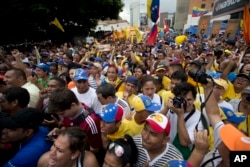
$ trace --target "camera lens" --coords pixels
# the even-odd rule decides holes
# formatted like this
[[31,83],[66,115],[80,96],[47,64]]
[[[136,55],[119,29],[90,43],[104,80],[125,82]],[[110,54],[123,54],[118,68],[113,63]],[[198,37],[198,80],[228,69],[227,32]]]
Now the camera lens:
[[250,101],[250,96],[249,94],[246,98],[247,101]]

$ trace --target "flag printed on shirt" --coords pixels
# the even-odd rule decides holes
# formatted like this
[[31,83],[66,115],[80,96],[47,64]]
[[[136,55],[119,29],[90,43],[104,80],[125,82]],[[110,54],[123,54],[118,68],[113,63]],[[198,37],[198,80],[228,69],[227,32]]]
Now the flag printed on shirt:
[[192,13],[192,17],[199,17],[204,15],[208,13],[209,11],[208,10],[203,8],[193,7]]
[[152,22],[156,23],[159,17],[160,1],[158,0],[147,0],[147,14],[149,18],[150,18]]

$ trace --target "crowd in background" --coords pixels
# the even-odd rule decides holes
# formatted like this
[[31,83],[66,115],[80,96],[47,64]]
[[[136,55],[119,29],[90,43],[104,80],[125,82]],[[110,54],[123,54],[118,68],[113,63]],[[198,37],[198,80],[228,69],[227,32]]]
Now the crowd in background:
[[[194,40],[190,38],[178,46],[167,37],[159,40],[153,45],[149,45],[128,40],[109,41],[105,40],[97,42],[96,40],[89,44],[74,45],[70,43],[65,43],[59,46],[51,44],[32,48],[16,47],[1,50],[0,57],[0,108],[0,128],[1,132],[0,147],[0,165],[6,167],[21,167],[34,166],[43,167],[62,166],[67,167],[80,166],[95,167],[99,166],[108,167],[149,166],[160,167],[166,165],[209,166],[230,166],[229,152],[236,150],[250,150],[249,140],[250,132],[250,48],[241,37],[223,40],[222,38],[198,39]],[[99,49],[104,45],[109,46],[106,50]]]

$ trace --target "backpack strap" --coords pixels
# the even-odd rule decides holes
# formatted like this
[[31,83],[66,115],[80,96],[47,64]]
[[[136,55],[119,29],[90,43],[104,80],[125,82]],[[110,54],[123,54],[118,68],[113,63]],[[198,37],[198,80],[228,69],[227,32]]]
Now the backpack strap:
[[79,126],[90,114],[94,112],[95,111],[91,108],[89,108],[85,110],[76,118],[78,119],[74,122],[74,126]]
[[124,81],[120,81],[116,87],[115,86],[116,91],[118,91],[123,82]]
[[221,158],[221,156],[216,156],[204,162],[201,166],[202,167],[206,167],[207,164],[216,159]]

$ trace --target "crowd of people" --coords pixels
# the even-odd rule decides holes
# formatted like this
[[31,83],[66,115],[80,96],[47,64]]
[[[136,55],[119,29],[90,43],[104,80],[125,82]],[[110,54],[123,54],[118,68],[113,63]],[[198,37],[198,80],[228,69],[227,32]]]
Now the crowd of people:
[[[130,40],[108,41],[99,41],[100,43],[74,45],[66,43],[60,46],[48,45],[29,50],[22,48],[12,48],[8,50],[2,50],[0,54],[0,108],[0,166],[7,167],[80,167],[84,166],[91,167],[156,167],[181,165],[191,167],[205,167],[230,166],[229,151],[242,150],[250,151],[250,115],[250,47],[241,39],[230,39],[222,41],[215,39],[202,39],[195,42],[189,40],[178,46],[163,39],[150,46],[143,43],[134,43]],[[98,45],[110,45],[110,50],[102,51]]]

